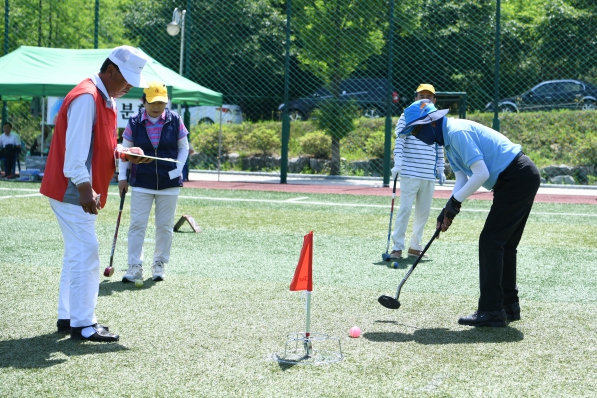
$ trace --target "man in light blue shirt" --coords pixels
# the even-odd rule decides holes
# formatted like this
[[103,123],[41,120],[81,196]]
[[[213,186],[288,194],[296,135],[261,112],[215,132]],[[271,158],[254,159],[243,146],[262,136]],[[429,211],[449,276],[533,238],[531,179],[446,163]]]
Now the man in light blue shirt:
[[456,180],[452,195],[437,219],[437,227],[443,232],[447,231],[461,207],[462,202],[482,186],[494,192],[494,200],[479,239],[480,296],[477,312],[459,319],[460,324],[472,326],[506,326],[506,320],[514,321],[520,319],[520,310],[516,277],[516,255],[518,246],[540,184],[540,176],[537,167],[521,150],[521,146],[513,143],[499,132],[472,121],[446,118],[447,110],[439,111],[427,100],[413,102],[405,111],[406,125],[401,135],[411,134],[429,145],[436,143],[444,147],[445,153],[456,176]]

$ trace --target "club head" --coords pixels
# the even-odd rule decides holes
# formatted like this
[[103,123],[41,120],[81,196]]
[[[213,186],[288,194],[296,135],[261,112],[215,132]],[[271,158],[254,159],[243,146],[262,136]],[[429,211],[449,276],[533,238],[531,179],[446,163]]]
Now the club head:
[[400,306],[400,302],[396,299],[392,297],[385,295],[383,295],[378,298],[378,302],[383,306],[389,309],[398,309]]
[[106,277],[110,277],[112,276],[114,272],[114,268],[112,267],[107,267],[104,271],[104,276]]
[[382,260],[385,261],[389,261],[390,259],[390,255],[387,253],[383,253],[382,256]]

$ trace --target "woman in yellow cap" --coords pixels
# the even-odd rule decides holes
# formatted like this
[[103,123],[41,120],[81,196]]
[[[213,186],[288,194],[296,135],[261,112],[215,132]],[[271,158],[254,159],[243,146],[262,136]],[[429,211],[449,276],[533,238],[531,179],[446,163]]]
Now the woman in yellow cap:
[[149,216],[153,204],[155,201],[155,224],[156,228],[155,245],[152,267],[152,280],[157,281],[164,280],[164,265],[169,261],[177,199],[182,185],[182,170],[189,153],[188,132],[179,115],[167,108],[168,96],[166,85],[160,82],[150,82],[148,88],[144,89],[143,100],[144,106],[136,116],[131,117],[123,135],[123,147],[142,147],[144,153],[158,157],[176,159],[179,163],[157,160],[144,164],[132,164],[127,182],[128,163],[120,161],[119,170],[119,189],[121,193],[128,191],[128,185],[132,187],[130,218],[130,225],[128,233],[128,269],[121,282],[133,282],[143,279],[143,244]]

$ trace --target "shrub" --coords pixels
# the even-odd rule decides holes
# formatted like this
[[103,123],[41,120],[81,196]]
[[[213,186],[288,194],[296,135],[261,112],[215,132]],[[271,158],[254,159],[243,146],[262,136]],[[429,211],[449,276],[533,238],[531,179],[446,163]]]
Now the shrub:
[[277,150],[281,149],[281,141],[279,135],[279,133],[274,130],[263,127],[255,129],[244,138],[244,140],[250,152],[259,152],[265,156],[272,155]]
[[[355,121],[355,130],[349,133],[345,138],[342,144],[342,152],[344,157],[353,160],[376,157],[383,157],[383,149],[385,133],[385,118],[360,118]],[[393,125],[395,125],[396,118]]]
[[371,158],[384,158],[384,150],[385,132],[381,131],[376,131],[371,134],[367,139],[365,145],[365,151],[367,155]]
[[328,159],[331,154],[331,137],[322,131],[314,131],[306,134],[302,137],[298,139],[301,149],[304,154],[312,155],[316,158],[323,158]]
[[[311,132],[317,131],[317,126],[311,121],[303,121],[301,122],[291,122],[290,127],[289,148],[288,148],[290,156],[298,156],[303,154],[301,147],[299,142],[300,138]],[[277,125],[280,126],[280,132],[281,130],[281,122]]]
[[[213,155],[217,155],[218,153],[220,130],[220,126],[216,124],[211,125],[203,124],[199,124],[192,127],[190,134],[190,141],[194,148],[195,152]],[[234,133],[226,126],[222,126],[221,146],[222,145],[221,153],[225,154],[230,152],[234,143]]]
[[[506,114],[500,114],[501,133],[508,137],[512,142],[521,144],[522,148],[539,167],[555,164],[565,164],[570,166],[581,165],[593,165],[597,157],[593,146],[597,140],[597,111],[590,111],[563,110],[548,112],[530,112]],[[492,113],[469,114],[467,118],[491,127],[493,117]]]

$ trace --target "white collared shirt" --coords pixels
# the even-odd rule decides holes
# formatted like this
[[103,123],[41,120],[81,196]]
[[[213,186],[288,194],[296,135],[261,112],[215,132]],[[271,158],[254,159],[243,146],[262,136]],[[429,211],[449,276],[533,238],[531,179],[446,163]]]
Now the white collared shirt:
[[20,146],[20,140],[18,140],[15,136],[10,134],[6,135],[3,131],[0,136],[0,148],[4,148],[7,144],[8,145]]
[[[71,102],[67,114],[66,146],[65,159],[63,170],[65,177],[70,178],[75,185],[85,182],[90,182],[90,171],[88,171],[86,164],[90,153],[92,134],[96,119],[96,111],[94,97],[90,94],[82,94]],[[102,81],[97,74],[90,77],[93,82],[100,91],[106,100],[106,104],[116,110],[115,101],[109,95]]]

